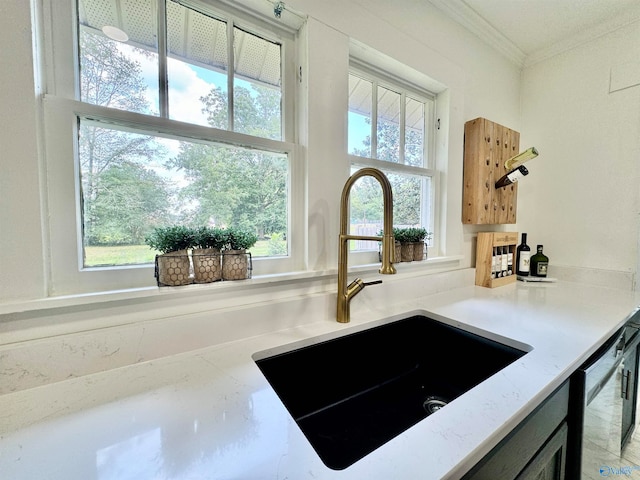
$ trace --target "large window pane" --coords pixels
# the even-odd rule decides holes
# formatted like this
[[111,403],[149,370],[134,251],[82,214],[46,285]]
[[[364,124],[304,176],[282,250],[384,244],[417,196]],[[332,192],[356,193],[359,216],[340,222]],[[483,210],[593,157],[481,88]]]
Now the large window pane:
[[259,235],[259,241],[251,251],[254,256],[287,255],[288,207],[288,159],[286,155],[247,149],[174,140],[117,130],[84,119],[80,124],[79,151],[82,197],[82,228],[85,266],[138,264],[152,262],[155,255],[144,243],[144,238],[154,227],[178,224],[193,226],[205,225],[248,229]]
[[378,88],[377,133],[377,159],[398,163],[400,160],[400,94],[379,86]]
[[[141,0],[137,2],[121,2],[123,12],[111,0],[94,0],[90,2],[78,1],[79,22],[80,88],[81,100],[92,104],[141,113],[158,115],[158,61],[157,46],[156,9],[154,0]],[[113,40],[103,33],[103,27],[115,27],[126,34],[128,38],[127,42]]]
[[348,153],[364,157],[371,157],[371,123],[372,101],[372,92],[373,86],[371,82],[351,74],[349,76],[349,98],[348,121]]
[[223,22],[182,6],[174,2],[167,1],[167,44],[169,57],[167,62],[168,78],[169,118],[191,123],[224,129],[228,129],[227,89],[228,59],[227,24]]

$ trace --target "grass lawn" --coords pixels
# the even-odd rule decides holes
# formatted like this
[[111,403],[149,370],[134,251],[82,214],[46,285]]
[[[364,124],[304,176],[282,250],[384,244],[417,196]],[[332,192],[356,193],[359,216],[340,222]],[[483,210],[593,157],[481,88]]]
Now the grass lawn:
[[[157,251],[153,250],[147,245],[127,245],[125,246],[93,246],[85,247],[85,267],[116,265],[149,264],[154,262]],[[269,240],[258,241],[250,251],[253,257],[268,256]]]

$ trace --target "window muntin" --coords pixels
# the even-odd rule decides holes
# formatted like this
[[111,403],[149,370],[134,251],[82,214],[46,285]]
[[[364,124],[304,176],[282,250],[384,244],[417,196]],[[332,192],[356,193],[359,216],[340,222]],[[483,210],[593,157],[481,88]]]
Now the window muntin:
[[[352,172],[364,166],[373,166],[385,172],[391,182],[394,195],[394,227],[422,227],[433,233],[434,222],[435,171],[428,167],[432,164],[432,142],[429,135],[434,107],[434,101],[428,93],[420,94],[398,84],[394,85],[388,78],[354,69],[349,74],[349,99],[348,134],[349,140],[348,151],[351,156]],[[351,195],[351,232],[358,235],[377,235],[382,228],[382,198],[379,186],[373,179],[363,178],[354,185]],[[377,250],[376,242],[352,242],[351,248],[357,250]]]
[[[158,135],[155,123],[137,117],[133,123],[106,110],[95,116],[78,113],[79,209],[81,267],[132,265],[152,261],[153,257],[142,241],[153,226],[171,223],[192,225],[211,224],[251,228],[261,238],[252,251],[254,257],[285,258],[292,254],[289,243],[291,144],[267,142],[222,134],[223,130],[281,142],[284,138],[283,43],[235,26],[234,19],[216,12],[216,16],[193,10],[173,1],[115,2],[100,0],[78,0],[79,99],[93,105],[177,121],[168,128],[171,136]],[[100,31],[102,21],[126,29],[130,39],[125,43],[109,39]],[[181,122],[211,128],[206,136]],[[156,21],[158,9],[165,9],[166,26]],[[209,139],[220,138],[224,143],[193,141],[204,136]],[[110,256],[102,255],[108,245],[118,252]],[[166,46],[166,55],[160,54],[157,44]]]

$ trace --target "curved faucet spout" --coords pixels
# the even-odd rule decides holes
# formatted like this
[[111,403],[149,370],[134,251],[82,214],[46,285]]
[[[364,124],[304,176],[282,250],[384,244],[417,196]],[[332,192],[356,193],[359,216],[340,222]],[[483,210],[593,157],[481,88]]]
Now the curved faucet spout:
[[[382,242],[382,263],[379,272],[383,274],[395,274],[397,269],[393,266],[394,252],[393,223],[393,198],[391,184],[383,172],[375,168],[364,168],[354,173],[347,181],[344,186],[341,196],[338,277],[337,321],[343,323],[350,322],[350,300],[364,288],[365,284],[359,279],[354,280],[351,285],[347,287],[348,244],[349,240],[369,240]],[[384,213],[383,220],[383,236],[357,236],[348,234],[349,220],[349,199],[352,186],[360,177],[371,176],[379,182],[382,188]]]

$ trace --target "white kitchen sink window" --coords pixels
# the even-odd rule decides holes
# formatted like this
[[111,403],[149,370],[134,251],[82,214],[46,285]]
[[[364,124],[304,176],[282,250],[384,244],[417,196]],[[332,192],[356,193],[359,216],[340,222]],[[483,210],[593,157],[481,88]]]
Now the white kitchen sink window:
[[303,183],[294,139],[294,33],[229,8],[220,8],[204,2],[146,1],[68,0],[52,2],[48,16],[52,41],[46,91],[44,104],[46,160],[49,172],[52,289],[57,293],[75,293],[152,285],[154,252],[143,241],[154,227],[175,224],[245,227],[261,235],[253,254],[254,268],[262,273],[294,272],[302,263],[302,243],[290,234],[302,215],[291,211],[291,205],[302,205],[301,191],[290,186]]

